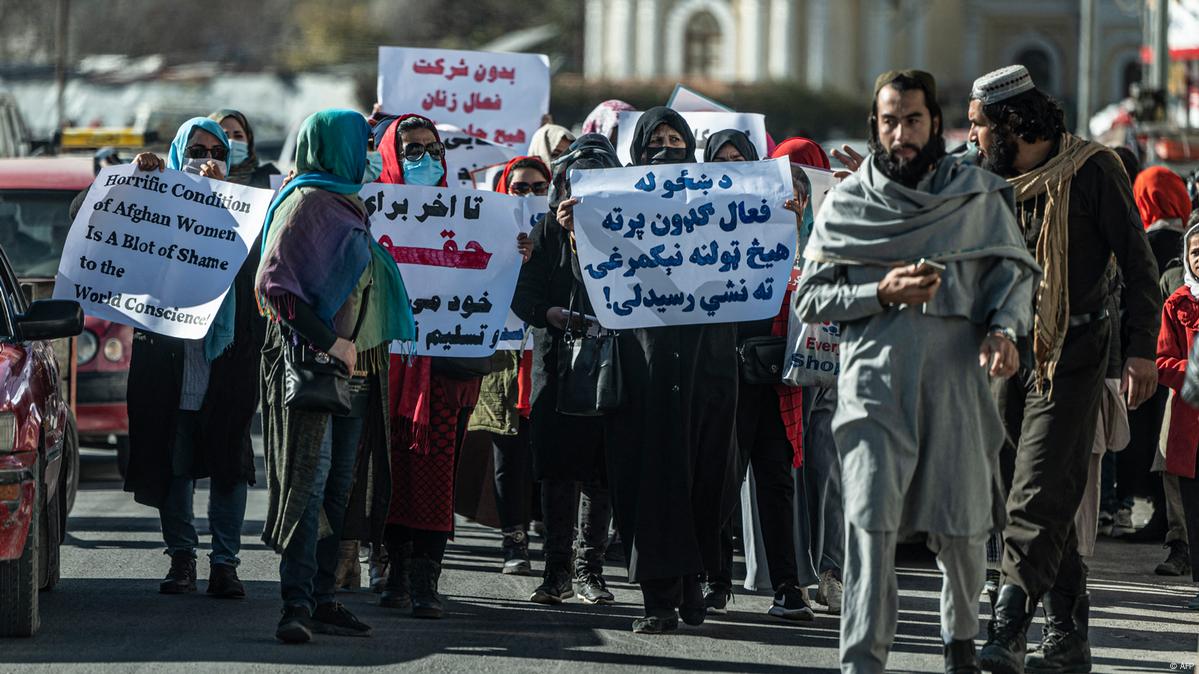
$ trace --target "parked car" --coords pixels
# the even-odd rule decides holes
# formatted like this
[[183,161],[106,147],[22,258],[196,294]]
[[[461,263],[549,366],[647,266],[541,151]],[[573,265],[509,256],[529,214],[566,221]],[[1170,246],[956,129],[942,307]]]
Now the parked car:
[[[92,160],[84,156],[71,157],[0,159],[0,243],[4,248],[30,300],[50,297],[63,245],[71,224],[69,207],[76,195],[89,187],[94,177]],[[132,336],[132,328],[89,317],[73,351],[76,362],[74,384],[68,383],[74,405],[82,445],[116,449],[122,476],[128,460],[128,418],[125,401]],[[67,349],[60,349],[64,358],[69,357]],[[70,375],[65,365],[62,374]]]
[[0,249],[0,636],[32,636],[39,627],[38,591],[53,588],[59,579],[60,560],[59,549],[65,537],[66,524],[78,483],[78,447],[72,412],[66,398],[55,354],[49,340],[69,338],[79,334],[83,327],[83,312],[77,302],[64,300],[28,301],[6,255]]

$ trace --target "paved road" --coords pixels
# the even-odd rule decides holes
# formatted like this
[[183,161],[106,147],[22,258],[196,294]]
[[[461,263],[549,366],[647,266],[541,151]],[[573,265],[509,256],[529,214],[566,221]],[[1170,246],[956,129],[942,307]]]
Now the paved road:
[[[500,560],[498,533],[476,525],[464,524],[448,551],[442,586],[449,599],[449,616],[441,621],[420,621],[373,606],[374,596],[364,592],[342,594],[342,601],[376,629],[371,639],[321,637],[307,646],[283,646],[272,639],[277,614],[277,557],[258,541],[266,498],[261,488],[251,493],[244,537],[242,578],[247,581],[249,599],[237,602],[215,600],[200,594],[166,597],[155,592],[169,561],[161,553],[156,512],[138,505],[120,489],[113,462],[106,455],[85,456],[83,485],[71,520],[61,586],[42,595],[43,629],[35,639],[0,642],[0,671],[234,671],[358,667],[434,672],[512,672],[672,670],[716,672],[758,672],[831,671],[836,665],[837,619],[821,613],[813,624],[785,624],[763,615],[771,600],[764,594],[741,593],[727,616],[664,638],[631,634],[638,593],[627,583],[612,584],[620,603],[604,609],[572,603],[551,609],[526,602],[538,579],[505,577],[495,571]],[[1195,665],[1199,615],[1179,608],[1194,591],[1184,583],[1164,583],[1149,572],[1159,560],[1160,548],[1103,541],[1093,566],[1095,671],[1168,671]],[[889,664],[896,671],[942,671],[937,606],[940,579],[930,558],[908,553],[900,563],[901,609],[899,635]],[[206,490],[199,490],[195,512],[205,513]]]

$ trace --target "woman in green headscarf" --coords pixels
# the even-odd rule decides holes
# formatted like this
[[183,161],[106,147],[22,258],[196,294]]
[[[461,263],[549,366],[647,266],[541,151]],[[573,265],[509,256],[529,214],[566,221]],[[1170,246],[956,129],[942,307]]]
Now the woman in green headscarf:
[[254,132],[246,116],[237,110],[229,109],[221,109],[207,117],[218,123],[227,136],[229,145],[229,154],[226,162],[228,167],[226,181],[260,188],[271,189],[270,176],[280,174],[279,169],[272,163],[260,164],[256,152]]
[[[346,110],[326,110],[310,116],[300,128],[295,163],[297,175],[282,189],[270,207],[263,230],[263,249],[255,286],[260,308],[270,318],[262,359],[263,419],[269,501],[263,540],[283,556],[280,571],[284,610],[275,636],[288,644],[309,641],[312,632],[365,637],[371,630],[333,599],[336,567],[356,461],[366,469],[374,503],[387,503],[389,488],[387,409],[388,348],[392,340],[412,341],[415,327],[404,287],[394,261],[370,235],[367,210],[358,196],[367,161],[369,128],[361,114]],[[353,374],[354,407],[347,417],[290,409],[284,404],[283,355],[285,343],[297,343],[342,361]]]

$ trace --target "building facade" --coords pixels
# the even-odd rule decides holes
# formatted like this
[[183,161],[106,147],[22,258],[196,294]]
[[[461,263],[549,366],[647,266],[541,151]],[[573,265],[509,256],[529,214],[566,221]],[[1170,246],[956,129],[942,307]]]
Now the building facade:
[[[585,0],[584,75],[589,79],[708,79],[733,82],[799,81],[814,89],[832,89],[856,96],[869,89],[876,75],[889,68],[916,67],[932,71],[947,95],[961,95],[977,75],[1007,64],[1021,63],[1030,68],[1037,83],[1062,100],[1073,100],[1078,92],[1080,0],[736,0]],[[1099,106],[1122,99],[1130,82],[1140,79],[1141,12],[1140,0],[1097,0],[1093,92]]]

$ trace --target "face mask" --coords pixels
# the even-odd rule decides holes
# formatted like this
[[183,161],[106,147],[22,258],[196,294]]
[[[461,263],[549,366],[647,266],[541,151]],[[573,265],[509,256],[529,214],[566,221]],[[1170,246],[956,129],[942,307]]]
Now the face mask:
[[235,166],[239,165],[249,157],[249,147],[247,142],[229,139],[229,145],[228,164]]
[[662,164],[685,163],[688,159],[686,148],[676,148],[668,147],[654,148],[652,147],[647,149],[647,154],[650,154],[650,165]]
[[433,160],[431,156],[426,153],[419,160],[414,162],[404,159],[402,163],[402,167],[405,183],[413,185],[433,186],[437,185],[444,174],[444,168],[439,161]]
[[222,176],[227,175],[227,166],[225,161],[206,158],[190,158],[185,160],[181,168],[183,172],[201,175],[201,167],[208,162],[214,162],[220,170]]
[[381,175],[383,164],[383,160],[380,152],[376,151],[367,151],[367,164],[364,170],[364,174],[361,182],[364,184],[375,182]]

